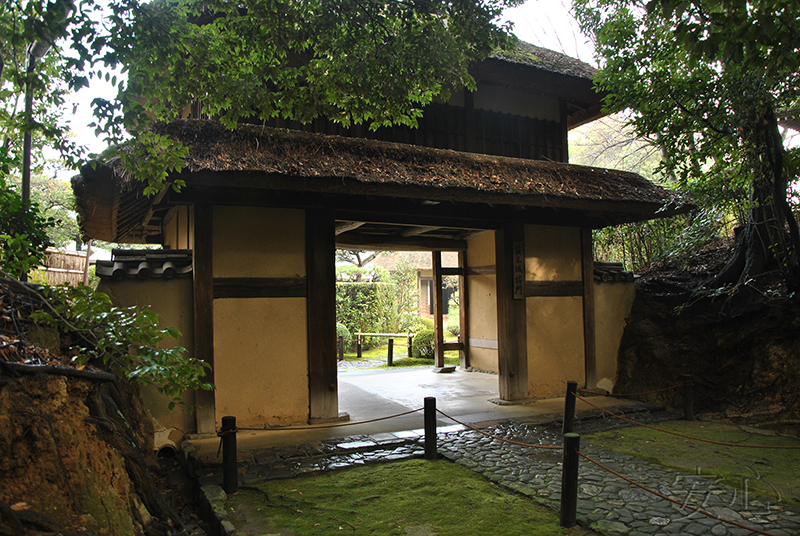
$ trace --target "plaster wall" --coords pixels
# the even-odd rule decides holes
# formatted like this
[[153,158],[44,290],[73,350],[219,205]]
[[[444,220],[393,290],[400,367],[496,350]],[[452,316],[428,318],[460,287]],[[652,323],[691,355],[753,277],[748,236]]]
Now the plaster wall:
[[[483,348],[470,344],[470,365],[477,370],[498,373],[497,328],[496,275],[471,275],[467,277],[469,300],[468,308],[469,340],[481,340],[487,345],[494,343],[495,348]],[[495,241],[493,232],[486,232],[468,241],[467,260],[468,267],[482,267],[495,265]]]
[[176,207],[169,212],[162,227],[163,241],[163,247],[167,249],[191,249],[194,242],[193,207],[182,205]]
[[[240,425],[283,424],[307,421],[309,414],[309,390],[306,297],[248,298],[214,299],[214,344],[216,396],[216,421],[219,426],[222,416],[234,415]],[[305,211],[296,209],[215,206],[213,216],[213,278],[293,278],[306,276],[305,245]]]
[[616,381],[618,357],[620,343],[635,296],[635,284],[631,282],[619,282],[609,283],[595,282],[596,363],[597,367],[597,387],[612,392]]
[[[526,298],[529,397],[548,397],[562,394],[567,380],[574,380],[581,384],[585,383],[583,319],[583,302],[581,297],[563,296],[539,296]],[[525,225],[525,259],[526,281],[581,281],[581,245],[579,228],[533,225]]]
[[288,209],[257,207],[225,206],[215,206],[213,214],[214,227],[213,234],[213,277],[305,277],[305,211],[300,209]]
[[253,426],[265,424],[286,424],[307,422],[309,414],[309,390],[306,329],[306,298],[250,298],[246,299],[215,299],[214,320],[214,341],[216,397],[216,412],[218,424],[222,416],[231,415],[236,417],[239,426]]
[[[113,280],[102,279],[97,289],[109,295],[115,305],[122,307],[149,305],[153,311],[159,314],[159,327],[173,326],[178,328],[182,335],[179,340],[169,339],[162,342],[163,347],[181,346],[187,349],[188,356],[192,356],[194,339],[193,324],[193,292],[192,279],[188,277],[169,280],[153,279],[142,281],[135,279]],[[168,408],[169,399],[159,393],[154,386],[144,386],[142,392],[145,403],[150,413],[156,432],[173,427],[184,434],[196,431],[196,422],[194,414],[186,406],[176,406],[171,412]],[[185,392],[182,399],[187,405],[195,404],[194,392]]]
[[526,281],[577,281],[581,280],[580,228],[539,225],[525,225],[525,233]]

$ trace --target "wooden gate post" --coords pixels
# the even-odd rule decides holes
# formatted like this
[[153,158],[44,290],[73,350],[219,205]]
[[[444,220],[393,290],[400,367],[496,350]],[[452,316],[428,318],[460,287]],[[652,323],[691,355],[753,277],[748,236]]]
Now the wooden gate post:
[[562,483],[560,513],[560,526],[570,528],[576,524],[577,510],[578,480],[578,456],[580,441],[580,435],[575,433],[564,434],[564,446],[562,472]]
[[394,342],[393,338],[389,338],[388,340],[387,359],[387,363],[389,367],[393,367],[393,342]]
[[568,381],[565,398],[563,422],[563,428],[562,432],[565,434],[574,432],[574,424],[575,414],[577,383],[576,381]]

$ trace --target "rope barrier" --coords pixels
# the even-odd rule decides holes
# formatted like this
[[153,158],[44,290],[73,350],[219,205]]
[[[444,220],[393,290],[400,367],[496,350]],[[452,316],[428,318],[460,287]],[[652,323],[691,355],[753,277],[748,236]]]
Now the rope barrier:
[[657,431],[687,439],[724,446],[744,448],[776,449],[783,450],[800,450],[800,446],[762,445],[749,445],[738,443],[723,442],[707,439],[695,437],[680,433],[659,428],[643,423],[641,423],[614,413],[598,406],[581,397],[576,394],[576,399],[580,400],[585,403],[601,411],[619,419],[636,425]]
[[728,524],[766,536],[777,536],[777,535],[724,518],[702,509],[677,500],[651,489],[617,472],[583,453],[578,452],[578,455],[604,470],[641,489],[658,497],[681,507],[685,507],[696,512]]
[[315,425],[291,427],[268,428],[266,423],[261,427],[238,427],[239,431],[243,430],[250,431],[295,431],[312,430],[328,428],[334,428],[359,425],[382,421],[415,413],[423,410],[423,408],[419,408],[409,411],[389,416],[362,421],[352,422],[337,423],[325,425]]
[[676,389],[683,387],[683,384],[679,384],[673,386],[655,390],[645,392],[616,394],[610,393],[603,393],[586,389],[578,389],[578,393],[579,392],[601,396],[616,397],[622,397],[620,398],[640,396],[659,393]]
[[464,427],[488,437],[504,442],[520,446],[526,447],[556,450],[563,450],[563,446],[540,445],[523,443],[503,438],[476,428],[460,421],[448,415],[437,408],[438,413]]

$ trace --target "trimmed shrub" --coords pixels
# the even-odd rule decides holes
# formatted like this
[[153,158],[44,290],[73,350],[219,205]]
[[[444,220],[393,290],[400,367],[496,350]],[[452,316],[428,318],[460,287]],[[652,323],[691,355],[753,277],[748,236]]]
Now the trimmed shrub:
[[434,321],[431,319],[423,317],[417,317],[412,328],[413,331],[434,330]]
[[412,357],[423,359],[434,359],[434,331],[431,329],[426,329],[421,331],[413,338],[412,347]]
[[460,316],[459,318],[460,310],[458,304],[452,302],[452,299],[449,305],[448,315],[448,319],[446,324],[445,329],[457,337],[460,335]]
[[339,337],[344,337],[344,342],[345,348],[349,348],[352,344],[351,342],[352,336],[346,325],[340,322],[336,322],[336,332],[337,346],[338,344]]

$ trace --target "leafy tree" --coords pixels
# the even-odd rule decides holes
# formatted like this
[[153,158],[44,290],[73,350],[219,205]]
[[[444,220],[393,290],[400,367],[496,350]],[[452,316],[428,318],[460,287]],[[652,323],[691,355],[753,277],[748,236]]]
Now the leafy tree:
[[45,249],[52,244],[48,236],[48,231],[56,225],[54,219],[45,217],[39,211],[36,203],[23,202],[20,193],[0,175],[0,241],[0,269],[8,275],[17,276],[23,273],[27,273],[34,267],[42,264],[45,256]]
[[574,0],[573,7],[583,30],[594,36],[602,69],[596,80],[600,88],[611,92],[605,103],[608,111],[633,110],[631,123],[640,135],[649,136],[665,156],[660,170],[691,191],[701,205],[724,207],[744,214],[735,256],[714,281],[715,285],[742,284],[777,266],[791,291],[800,289],[800,229],[787,199],[788,186],[797,176],[797,156],[783,147],[776,112],[794,107],[800,98],[800,26],[796,3],[785,0],[757,0],[749,3],[736,0],[651,0],[645,4],[637,0]]
[[[169,170],[180,170],[186,147],[146,130],[152,120],[169,121],[184,116],[190,106],[201,105],[203,112],[232,128],[242,119],[259,120],[281,117],[307,122],[321,115],[344,124],[366,123],[373,127],[397,123],[414,125],[423,105],[462,87],[475,87],[467,66],[510,42],[507,27],[496,22],[503,8],[521,0],[426,0],[422,2],[339,0],[243,0],[239,2],[196,0],[110,0],[103,11],[98,0],[85,0],[76,5],[72,0],[8,0],[0,10],[0,42],[4,43],[1,59],[14,58],[0,73],[1,86],[18,95],[27,82],[34,83],[38,100],[56,88],[81,89],[94,77],[103,77],[119,89],[116,97],[94,99],[97,132],[114,145],[130,134],[137,140],[130,151],[119,154],[128,169],[148,182],[148,194],[162,189]],[[34,41],[55,44],[34,73],[25,73],[25,50]],[[68,144],[63,130],[47,129],[50,139],[74,164],[84,154],[79,148]],[[59,123],[53,107],[48,105],[47,121],[24,118],[9,130],[38,128]]]

